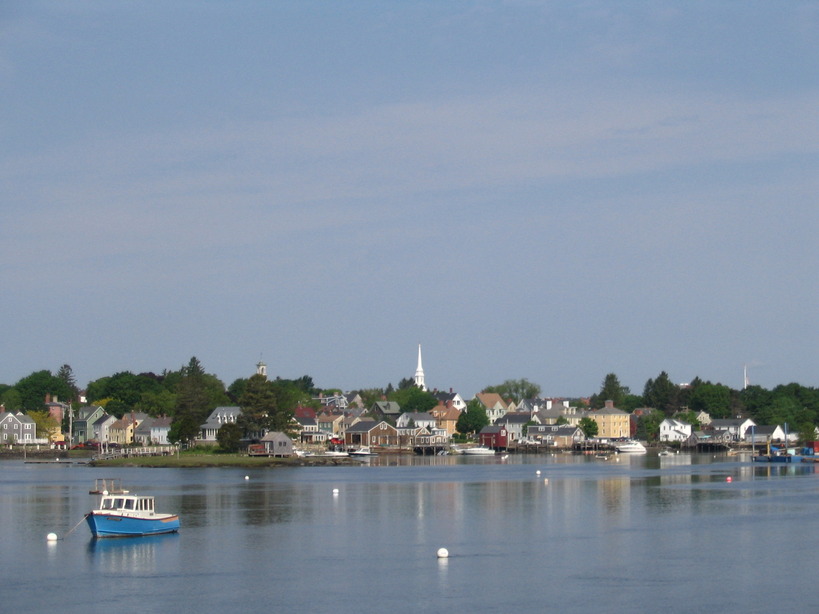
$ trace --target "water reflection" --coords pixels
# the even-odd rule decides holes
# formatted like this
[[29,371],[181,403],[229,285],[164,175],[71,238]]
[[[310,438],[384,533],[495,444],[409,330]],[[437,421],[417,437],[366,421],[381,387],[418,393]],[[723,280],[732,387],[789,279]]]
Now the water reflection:
[[153,575],[157,569],[157,560],[160,555],[167,555],[170,551],[178,548],[180,536],[176,533],[163,535],[129,538],[90,539],[87,548],[88,557],[92,567],[106,574]]

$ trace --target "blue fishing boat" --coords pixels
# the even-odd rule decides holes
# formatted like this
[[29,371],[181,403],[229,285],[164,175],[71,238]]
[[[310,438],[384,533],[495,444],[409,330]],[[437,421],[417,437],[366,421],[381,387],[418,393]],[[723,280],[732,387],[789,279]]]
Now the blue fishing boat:
[[86,520],[93,536],[98,538],[109,537],[131,537],[164,534],[177,532],[180,527],[179,515],[166,513],[156,513],[154,505],[154,497],[120,493],[114,494],[104,493],[100,500],[99,507],[85,515]]

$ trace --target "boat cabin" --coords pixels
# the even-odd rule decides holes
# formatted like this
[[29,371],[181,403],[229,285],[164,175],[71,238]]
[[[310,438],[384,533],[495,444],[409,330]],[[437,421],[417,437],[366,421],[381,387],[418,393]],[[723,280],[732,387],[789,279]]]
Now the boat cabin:
[[106,511],[118,511],[154,513],[154,497],[150,496],[122,495],[106,495],[101,498],[100,509]]

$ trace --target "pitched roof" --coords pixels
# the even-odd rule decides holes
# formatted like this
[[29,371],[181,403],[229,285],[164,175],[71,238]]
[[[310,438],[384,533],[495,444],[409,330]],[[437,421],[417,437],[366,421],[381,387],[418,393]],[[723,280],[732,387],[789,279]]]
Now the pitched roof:
[[487,408],[492,408],[499,404],[504,409],[508,407],[508,405],[503,399],[500,394],[496,393],[490,393],[482,392],[475,395],[478,400]]
[[346,429],[346,433],[359,432],[367,432],[372,429],[376,427],[379,423],[374,420],[362,420],[352,425]]
[[501,417],[496,420],[494,424],[525,424],[533,420],[531,416],[528,412],[510,412]]
[[378,401],[374,403],[374,409],[384,415],[397,415],[401,413],[400,409],[400,405],[396,402],[388,401]]

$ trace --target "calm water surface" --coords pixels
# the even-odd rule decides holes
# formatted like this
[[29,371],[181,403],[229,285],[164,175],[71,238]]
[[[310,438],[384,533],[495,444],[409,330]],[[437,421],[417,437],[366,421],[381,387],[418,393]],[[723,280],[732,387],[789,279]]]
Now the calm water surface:
[[[355,467],[248,469],[108,469],[6,461],[0,464],[0,542],[5,580],[0,591],[3,612],[207,612],[230,611],[398,613],[441,612],[726,612],[815,611],[815,576],[819,522],[819,478],[813,465],[767,466],[720,456],[684,454],[661,458],[651,454],[607,460],[567,455],[496,458],[379,458]],[[156,495],[158,510],[179,512],[183,526],[179,535],[119,540],[92,540],[84,523],[69,533],[96,501],[87,491],[99,477],[117,477],[133,492]],[[55,543],[45,541],[49,531],[66,537]],[[435,558],[439,547],[448,548],[450,559]]]

